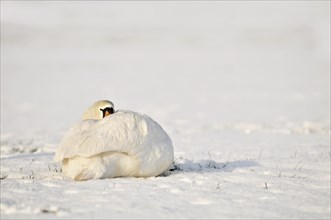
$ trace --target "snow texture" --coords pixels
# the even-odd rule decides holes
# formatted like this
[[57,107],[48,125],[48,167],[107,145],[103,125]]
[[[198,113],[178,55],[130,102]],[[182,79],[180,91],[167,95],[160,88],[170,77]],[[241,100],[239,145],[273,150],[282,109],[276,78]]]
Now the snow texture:
[[[330,219],[330,1],[178,1],[139,2],[99,1],[1,1],[1,200],[0,205],[1,219],[67,219],[71,218],[98,219],[124,218],[137,219],[164,218],[215,219]],[[60,141],[71,126],[81,120],[82,113],[92,102],[102,99],[111,100],[117,109],[127,109],[146,114],[159,123],[170,136],[174,147],[174,164],[168,174],[160,177],[137,178],[133,177],[76,181],[64,176],[59,163],[53,160]]]

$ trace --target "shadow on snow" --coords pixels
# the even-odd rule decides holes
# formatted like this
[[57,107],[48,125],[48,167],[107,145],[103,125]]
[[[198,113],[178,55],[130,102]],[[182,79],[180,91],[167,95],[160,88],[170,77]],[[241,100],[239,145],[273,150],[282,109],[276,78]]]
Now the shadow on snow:
[[259,166],[259,163],[255,161],[251,160],[242,160],[230,161],[225,163],[217,162],[211,159],[195,161],[190,160],[181,158],[175,160],[175,161],[172,168],[171,166],[170,172],[222,172],[220,171],[231,172],[238,168],[247,168],[257,166]]

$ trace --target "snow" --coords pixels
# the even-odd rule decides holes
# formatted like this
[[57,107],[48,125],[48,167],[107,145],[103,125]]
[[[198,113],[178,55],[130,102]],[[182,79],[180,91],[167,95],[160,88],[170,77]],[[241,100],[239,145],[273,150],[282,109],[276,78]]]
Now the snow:
[[[226,1],[206,2],[109,2],[57,1],[45,2],[1,1],[1,204],[1,219],[89,218],[212,218],[217,219],[248,218],[271,219],[330,219],[330,1],[280,1],[230,2]],[[52,161],[57,147],[69,127],[80,119],[85,110],[93,101],[109,98],[118,109],[127,109],[149,115],[162,126],[172,139],[175,152],[175,163],[170,175],[150,178],[118,178],[75,182],[62,175],[59,164]]]

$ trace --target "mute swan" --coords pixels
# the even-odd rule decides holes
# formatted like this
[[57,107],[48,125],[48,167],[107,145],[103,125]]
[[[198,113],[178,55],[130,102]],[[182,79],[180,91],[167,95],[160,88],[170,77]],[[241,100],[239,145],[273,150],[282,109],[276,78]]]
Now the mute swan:
[[83,114],[83,120],[72,126],[64,137],[58,148],[54,160],[62,163],[63,174],[75,180],[82,180],[130,176],[135,177],[144,177],[157,176],[168,170],[173,162],[174,152],[171,140],[167,134],[158,123],[146,115],[126,110],[119,110],[115,112],[113,103],[107,100],[103,100],[95,103]]

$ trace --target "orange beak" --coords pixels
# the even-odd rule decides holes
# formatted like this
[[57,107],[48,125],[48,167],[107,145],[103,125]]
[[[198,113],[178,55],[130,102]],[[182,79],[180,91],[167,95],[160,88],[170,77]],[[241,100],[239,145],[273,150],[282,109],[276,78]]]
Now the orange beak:
[[100,109],[100,112],[101,110],[103,114],[103,118],[107,116],[109,116],[109,115],[114,113],[114,109],[112,108],[107,108],[103,109]]
[[105,111],[104,116],[105,117],[111,114],[109,111]]

